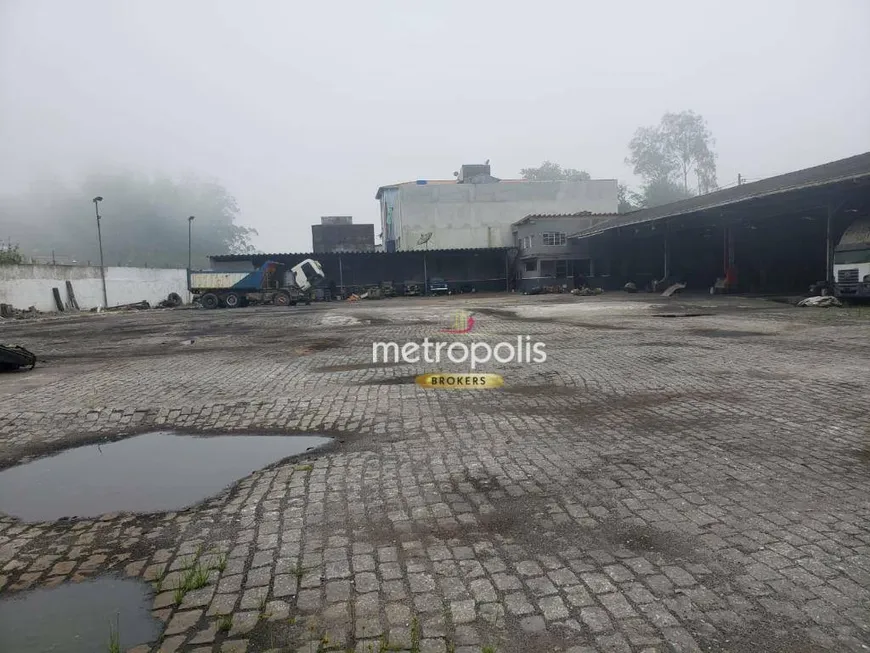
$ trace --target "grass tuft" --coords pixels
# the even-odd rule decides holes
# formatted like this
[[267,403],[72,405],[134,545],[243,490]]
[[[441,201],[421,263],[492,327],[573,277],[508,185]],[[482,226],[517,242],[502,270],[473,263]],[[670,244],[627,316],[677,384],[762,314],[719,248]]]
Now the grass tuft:
[[233,619],[231,614],[226,614],[224,615],[219,615],[217,621],[217,630],[220,632],[229,632],[232,627]]
[[120,637],[119,614],[116,614],[115,620],[115,624],[113,625],[110,619],[109,626],[110,630],[109,635],[109,640],[107,649],[108,653],[121,653]]

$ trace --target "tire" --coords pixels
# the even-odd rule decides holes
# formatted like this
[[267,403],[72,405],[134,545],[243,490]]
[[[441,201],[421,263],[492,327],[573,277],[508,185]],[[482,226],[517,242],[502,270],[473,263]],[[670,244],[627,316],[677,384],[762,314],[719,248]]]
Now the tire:
[[220,303],[219,299],[217,295],[213,293],[206,293],[201,297],[200,301],[203,307],[207,309],[215,309],[219,307]]
[[285,291],[278,291],[275,295],[273,301],[275,305],[280,306],[289,306],[294,304],[289,293]]
[[225,305],[229,308],[237,308],[241,306],[242,298],[236,293],[229,293],[224,296],[224,301]]

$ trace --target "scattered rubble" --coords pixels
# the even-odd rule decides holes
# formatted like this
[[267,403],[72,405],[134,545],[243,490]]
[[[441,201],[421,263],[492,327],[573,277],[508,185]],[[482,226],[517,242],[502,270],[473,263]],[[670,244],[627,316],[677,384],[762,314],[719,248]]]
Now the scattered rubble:
[[181,306],[183,302],[181,296],[174,292],[170,292],[167,298],[158,303],[158,307],[163,308],[175,308]]
[[0,317],[7,318],[22,319],[34,317],[41,315],[41,312],[36,309],[35,306],[30,306],[27,310],[15,309],[11,304],[0,304]]
[[797,303],[797,307],[839,307],[843,306],[843,303],[835,297],[831,296],[812,296],[814,297],[809,297],[802,300]]
[[[113,312],[128,310],[146,310],[151,308],[150,302],[144,300],[143,301],[125,304],[102,309],[106,311]],[[101,312],[99,307],[90,310],[92,312]]]
[[636,284],[633,282],[628,282],[624,285],[623,290],[630,293],[636,293],[638,290]]
[[584,287],[579,289],[577,288],[571,290],[570,293],[576,296],[587,296],[600,295],[604,293],[603,289],[599,287],[593,289],[588,287]]

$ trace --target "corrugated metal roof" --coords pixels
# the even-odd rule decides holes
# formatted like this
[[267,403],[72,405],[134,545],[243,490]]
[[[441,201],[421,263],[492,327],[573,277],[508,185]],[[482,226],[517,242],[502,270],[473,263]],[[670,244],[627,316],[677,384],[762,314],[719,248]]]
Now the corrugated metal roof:
[[237,254],[221,254],[208,256],[211,260],[220,262],[250,260],[254,258],[297,257],[317,259],[317,258],[341,256],[346,257],[369,256],[391,256],[407,254],[427,253],[431,254],[465,252],[481,253],[486,252],[503,252],[515,248],[509,247],[491,247],[487,248],[420,249],[391,252],[376,251],[372,252],[331,252],[325,253],[299,252],[269,253]]
[[602,217],[602,218],[619,216],[620,214],[611,212],[599,213],[595,213],[588,211],[574,213],[530,214],[511,224],[516,225],[522,224],[533,219],[573,218],[596,217]]
[[733,187],[648,209],[643,209],[624,214],[569,236],[576,239],[596,235],[615,228],[629,226],[659,219],[678,216],[721,207],[745,201],[818,186],[870,177],[870,151],[859,155]]

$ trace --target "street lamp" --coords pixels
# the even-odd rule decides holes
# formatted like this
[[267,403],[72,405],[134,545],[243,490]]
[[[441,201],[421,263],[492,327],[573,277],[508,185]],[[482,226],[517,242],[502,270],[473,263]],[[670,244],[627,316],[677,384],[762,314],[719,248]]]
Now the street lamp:
[[101,228],[100,223],[101,217],[99,213],[99,203],[103,201],[103,197],[97,196],[93,198],[97,223],[100,260],[100,266],[102,285],[102,289],[104,304],[104,309],[108,308],[106,285],[105,273],[101,235]]
[[192,266],[191,264],[192,260],[191,254],[192,232],[192,223],[196,217],[191,215],[187,218],[188,222],[188,270],[190,270]]

